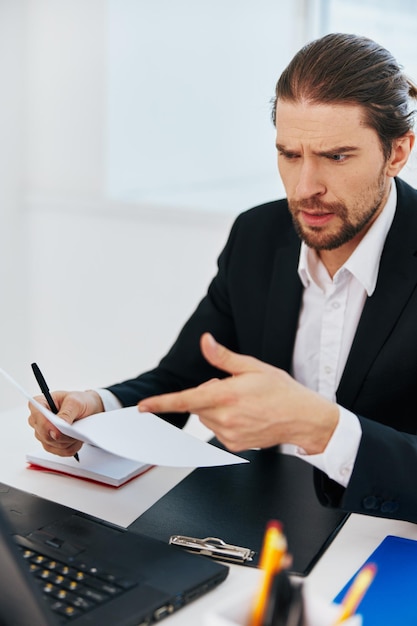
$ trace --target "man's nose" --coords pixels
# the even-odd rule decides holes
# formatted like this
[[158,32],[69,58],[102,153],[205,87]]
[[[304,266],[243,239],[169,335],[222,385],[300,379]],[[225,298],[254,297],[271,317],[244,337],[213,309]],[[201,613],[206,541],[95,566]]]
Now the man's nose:
[[314,158],[305,158],[300,167],[298,179],[296,187],[296,200],[300,200],[318,195],[323,195],[326,191],[326,187],[320,170]]

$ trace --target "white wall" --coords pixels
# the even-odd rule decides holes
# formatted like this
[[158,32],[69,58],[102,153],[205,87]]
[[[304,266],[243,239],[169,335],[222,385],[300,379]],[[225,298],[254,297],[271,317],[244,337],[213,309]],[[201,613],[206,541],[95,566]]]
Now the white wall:
[[[24,151],[25,137],[25,102],[26,18],[25,3],[18,0],[12,2],[0,1],[0,83],[1,87],[0,104],[0,295],[0,366],[18,372],[22,363],[28,361],[29,323],[27,288],[26,240],[25,223],[22,214],[22,190],[26,156]],[[0,383],[0,407],[9,406],[17,402],[17,398],[7,384]]]
[[[174,339],[178,330],[202,296],[215,268],[216,257],[224,243],[231,217],[199,215],[194,217],[179,211],[168,214],[165,209],[141,208],[139,217],[134,206],[130,212],[124,205],[101,206],[99,216],[96,207],[88,204],[65,207],[54,202],[49,205],[45,202],[30,207],[30,221],[33,255],[30,271],[32,279],[31,310],[33,356],[48,374],[51,387],[66,387],[83,388],[117,381],[154,366]],[[48,282],[38,279],[46,273],[50,276]]]
[[[214,0],[205,3],[183,0],[0,0],[0,285],[1,291],[0,364],[32,391],[36,391],[29,363],[38,361],[52,388],[87,387],[110,383],[152,367],[170,345],[184,320],[204,293],[235,214],[244,209],[283,193],[276,171],[272,129],[269,122],[269,102],[277,76],[303,42],[317,34],[313,11],[319,0],[295,0],[289,4],[273,0]],[[23,402],[16,392],[0,380],[0,410]]]
[[[214,2],[203,5],[204,24],[192,0],[157,2],[164,35],[156,28],[153,0],[0,0],[0,68],[4,96],[0,100],[0,243],[2,312],[0,364],[33,392],[37,391],[29,365],[37,360],[52,388],[81,388],[110,383],[152,367],[170,345],[183,322],[200,300],[215,270],[215,263],[236,212],[280,194],[269,114],[269,102],[277,76],[305,36],[297,20],[287,20],[306,3],[298,0],[284,9],[275,0]],[[130,68],[135,74],[136,90],[126,81],[124,40],[114,36],[117,6],[125,28],[129,10],[143,21],[137,26],[138,37],[147,34],[148,63],[131,58]],[[23,402],[19,395],[0,380],[0,409]],[[152,104],[159,95],[168,66],[170,91],[166,96],[167,113]],[[187,184],[187,170],[195,161],[204,177],[204,188],[196,189],[197,175]],[[188,67],[179,85],[172,70],[182,60]],[[152,176],[152,193],[137,193]],[[205,80],[211,101],[202,98],[201,80]],[[193,54],[197,63],[192,83],[188,82]],[[151,150],[153,155],[153,171],[143,169]],[[174,187],[180,167],[182,174],[180,195]],[[132,54],[144,54],[133,39]],[[125,102],[130,102],[130,120],[122,109]],[[193,30],[193,20],[199,20],[200,37]],[[205,24],[210,25],[210,36],[203,37]],[[228,54],[229,32],[234,54]],[[204,58],[204,77],[198,72]],[[143,128],[150,130],[144,142]]]
[[108,57],[108,123],[107,186],[111,196],[140,202],[149,200],[171,206],[224,211],[230,208],[236,211],[265,199],[276,198],[278,184],[275,165],[274,130],[270,120],[271,99],[277,77],[301,40],[296,14],[300,11],[301,2],[284,3],[273,0],[211,0],[207,2],[193,2],[189,0],[164,0],[138,2],[134,0],[109,0]]

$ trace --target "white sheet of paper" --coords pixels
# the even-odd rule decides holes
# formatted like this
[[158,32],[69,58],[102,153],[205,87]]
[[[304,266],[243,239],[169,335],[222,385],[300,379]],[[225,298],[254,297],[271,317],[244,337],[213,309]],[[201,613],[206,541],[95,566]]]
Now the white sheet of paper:
[[0,373],[10,382],[52,423],[63,433],[74,438],[101,448],[119,456],[149,464],[176,467],[204,467],[226,465],[249,462],[247,460],[202,441],[188,434],[151,413],[139,413],[136,406],[95,414],[77,421],[70,425],[39,403],[26,391],[4,370],[0,368]]

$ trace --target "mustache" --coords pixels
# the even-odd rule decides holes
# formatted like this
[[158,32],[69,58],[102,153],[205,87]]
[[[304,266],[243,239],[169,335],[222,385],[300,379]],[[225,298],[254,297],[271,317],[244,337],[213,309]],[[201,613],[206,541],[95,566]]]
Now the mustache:
[[318,213],[333,213],[339,216],[346,216],[347,213],[345,204],[338,202],[322,202],[318,197],[305,198],[307,199],[289,201],[289,206],[292,213],[294,213],[305,210],[311,211],[316,209]]

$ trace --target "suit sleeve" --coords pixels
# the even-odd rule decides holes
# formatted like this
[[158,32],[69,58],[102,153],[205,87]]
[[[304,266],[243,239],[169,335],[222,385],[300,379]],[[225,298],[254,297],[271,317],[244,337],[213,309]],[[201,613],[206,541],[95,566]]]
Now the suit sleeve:
[[346,511],[413,522],[417,523],[417,484],[413,486],[417,473],[417,436],[399,431],[365,418],[359,417],[362,429],[362,437],[355,464],[349,484],[345,489],[319,471],[315,471],[315,484],[318,497],[325,506],[336,507]]

